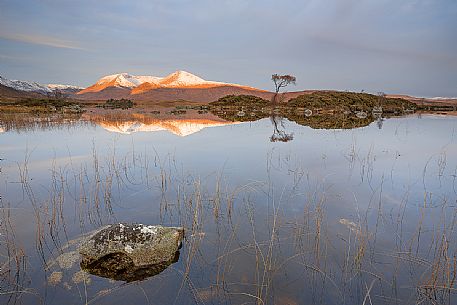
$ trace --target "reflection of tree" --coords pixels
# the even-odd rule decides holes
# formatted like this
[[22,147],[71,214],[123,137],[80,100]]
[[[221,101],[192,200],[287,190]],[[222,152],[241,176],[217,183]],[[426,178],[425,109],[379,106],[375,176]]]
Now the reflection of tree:
[[[274,127],[274,131],[270,139],[271,142],[279,142],[277,141],[283,142],[287,142],[293,140],[293,133],[289,133],[289,134],[285,132],[284,128],[283,118],[280,116],[273,115],[269,117]],[[280,126],[282,130],[279,129],[279,125]]]
[[379,117],[376,122],[378,128],[381,129],[382,129],[383,124],[384,120],[382,117]]

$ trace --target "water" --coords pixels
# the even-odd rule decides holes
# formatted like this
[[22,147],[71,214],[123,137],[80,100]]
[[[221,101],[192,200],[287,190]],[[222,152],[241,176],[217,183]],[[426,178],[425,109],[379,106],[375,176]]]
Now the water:
[[[71,119],[27,120],[22,124],[1,121],[0,145],[1,238],[0,261],[2,266],[0,304],[63,304],[134,304],[371,304],[456,304],[455,288],[456,258],[455,226],[457,190],[457,118],[452,116],[414,115],[374,122],[365,127],[343,130],[314,129],[283,119],[236,123],[225,122],[213,117],[203,119],[140,121],[137,117],[127,121]],[[128,222],[185,226],[186,236],[179,260],[161,273],[140,282],[124,283],[82,273],[78,261],[71,261],[79,237],[103,225],[116,222]],[[291,135],[286,142],[270,140],[277,133]]]

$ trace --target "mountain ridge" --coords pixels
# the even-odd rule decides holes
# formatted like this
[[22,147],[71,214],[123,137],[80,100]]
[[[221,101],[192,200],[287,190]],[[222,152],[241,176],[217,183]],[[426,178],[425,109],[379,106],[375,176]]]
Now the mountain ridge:
[[178,70],[164,77],[152,76],[147,75],[139,76],[133,75],[125,72],[121,73],[104,76],[101,78],[94,84],[84,89],[77,93],[79,95],[83,95],[87,93],[99,92],[112,87],[131,89],[131,94],[138,94],[159,88],[210,88],[215,87],[230,86],[262,91],[262,90],[251,87],[230,83],[211,81],[205,80],[193,74],[183,70]]
[[78,92],[73,97],[84,100],[102,100],[112,98],[118,99],[123,98],[139,101],[170,101],[183,100],[191,102],[210,102],[216,100],[221,97],[232,94],[238,95],[243,94],[250,94],[259,95],[266,98],[270,97],[271,93],[267,91],[247,86],[237,84],[213,81],[209,81],[183,70],[178,70],[164,77],[146,75],[138,76],[127,73],[126,72],[104,76],[94,84]]
[[68,93],[73,93],[81,90],[84,88],[72,85],[56,84],[49,84],[45,85],[35,82],[26,81],[20,80],[11,80],[4,77],[0,76],[0,84],[6,87],[11,88],[17,91],[32,92],[36,93],[45,94],[52,93],[56,91],[64,91]]

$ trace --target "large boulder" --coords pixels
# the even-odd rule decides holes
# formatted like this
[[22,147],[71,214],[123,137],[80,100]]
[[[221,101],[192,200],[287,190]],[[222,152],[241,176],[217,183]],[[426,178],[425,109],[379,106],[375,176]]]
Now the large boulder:
[[103,228],[95,233],[84,242],[82,244],[79,249],[82,258],[81,265],[82,269],[92,274],[117,280],[121,280],[129,282],[137,280],[141,280],[147,277],[155,275],[161,272],[179,259],[179,249],[181,245],[184,233],[183,227],[171,227],[155,226],[139,224],[127,224],[119,223]]

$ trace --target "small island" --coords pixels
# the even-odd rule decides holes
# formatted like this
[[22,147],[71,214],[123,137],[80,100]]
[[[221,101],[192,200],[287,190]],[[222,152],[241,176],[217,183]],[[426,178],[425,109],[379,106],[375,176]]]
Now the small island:
[[307,94],[303,94],[284,102],[273,102],[255,96],[245,95],[236,96],[232,95],[224,97],[210,104],[210,112],[222,118],[231,121],[251,121],[273,116],[279,116],[284,117],[301,125],[309,126],[316,129],[347,129],[366,126],[377,119],[414,113],[418,108],[416,104],[405,99],[399,98],[390,98],[383,95],[375,95],[364,93],[329,91],[318,91]]

